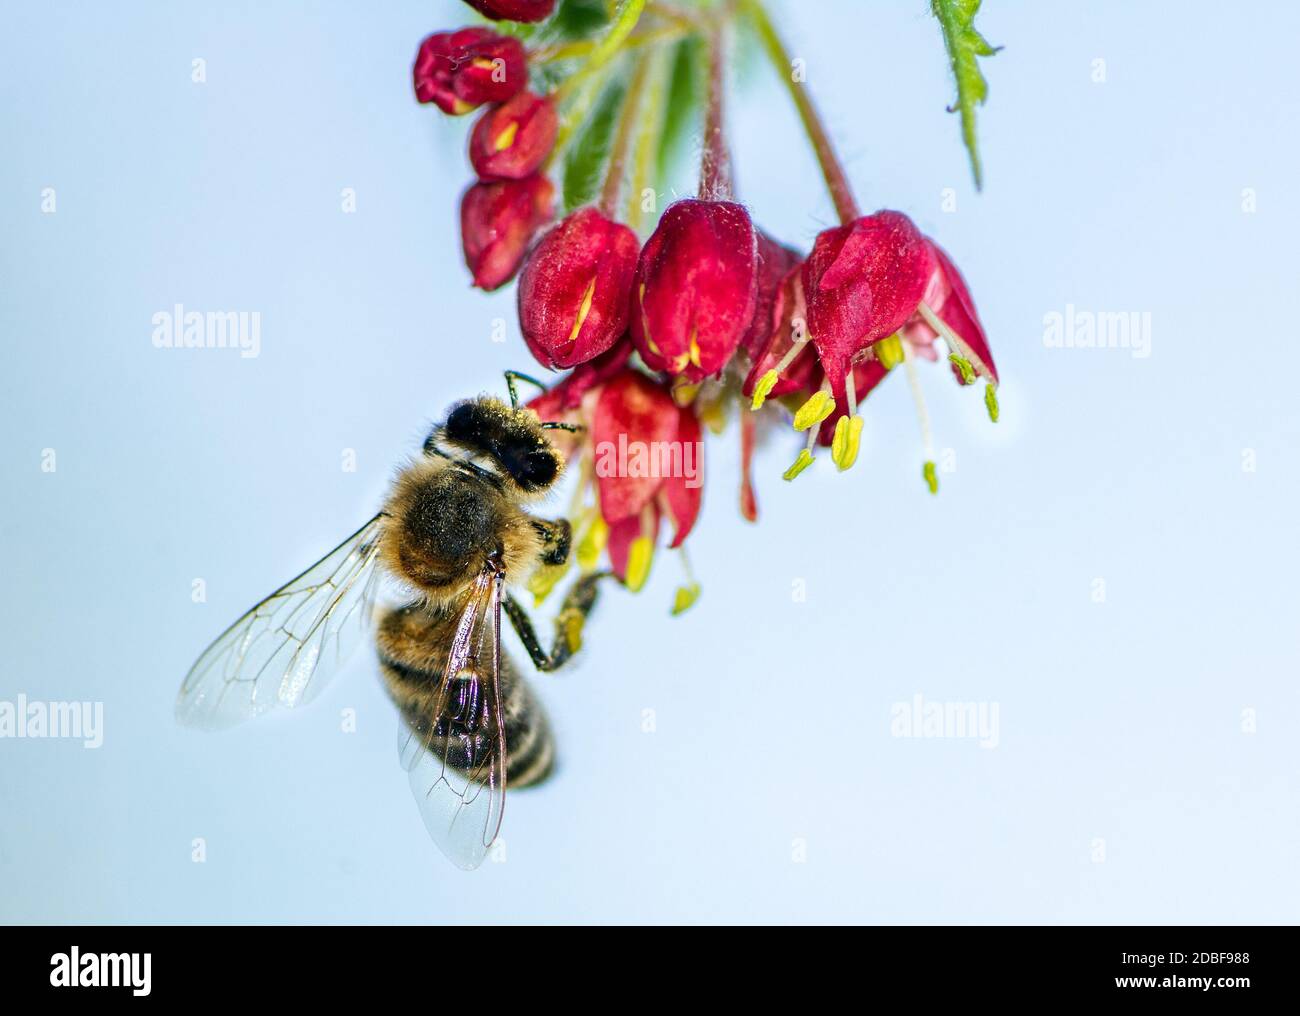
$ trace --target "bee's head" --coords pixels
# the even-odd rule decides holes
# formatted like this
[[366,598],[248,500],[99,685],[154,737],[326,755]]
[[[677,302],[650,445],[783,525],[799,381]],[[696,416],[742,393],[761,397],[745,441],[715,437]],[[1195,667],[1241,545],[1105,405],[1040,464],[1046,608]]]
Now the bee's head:
[[514,408],[492,397],[481,396],[455,404],[444,423],[434,428],[424,443],[424,454],[464,459],[477,468],[493,473],[526,495],[540,495],[557,481],[564,461],[547,436],[535,413],[525,408]]

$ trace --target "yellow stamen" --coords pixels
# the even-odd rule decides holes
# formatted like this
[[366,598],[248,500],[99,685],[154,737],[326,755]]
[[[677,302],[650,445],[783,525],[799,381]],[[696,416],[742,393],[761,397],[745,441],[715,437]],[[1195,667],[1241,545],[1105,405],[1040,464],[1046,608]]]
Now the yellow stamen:
[[671,393],[676,404],[683,408],[691,405],[695,400],[701,388],[701,383],[690,383],[678,377],[673,383]]
[[652,538],[647,536],[639,536],[630,544],[626,573],[625,584],[631,592],[639,592],[643,587],[648,577],[653,557],[654,543]]
[[829,391],[823,388],[811,396],[800,408],[795,414],[793,426],[798,431],[804,431],[822,422],[834,412],[835,406],[835,400]]
[[938,483],[936,467],[934,461],[925,461],[923,468],[923,477],[932,495],[937,495],[938,491]]
[[858,456],[864,421],[860,415],[850,417],[842,417],[837,421],[832,446],[832,460],[840,471],[848,470],[855,462]]
[[697,583],[690,583],[689,585],[681,586],[676,589],[673,604],[670,612],[671,616],[678,616],[690,608],[698,599],[701,593],[701,586]]
[[813,454],[808,448],[804,448],[800,452],[794,463],[787,469],[783,475],[783,479],[790,482],[794,479],[813,462]]
[[904,361],[903,341],[897,332],[876,343],[874,349],[876,357],[887,370],[891,370]]
[[990,420],[995,423],[999,421],[1000,410],[998,400],[996,394],[996,386],[990,383],[986,385],[985,394],[985,402]]
[[518,122],[516,121],[511,123],[495,137],[494,147],[497,152],[503,151],[508,148],[514,143],[519,127]]
[[701,351],[697,339],[698,333],[697,329],[693,328],[689,341],[688,348],[689,361],[696,367],[701,367]]
[[589,315],[593,300],[597,281],[593,278],[586,290],[568,340],[571,344],[576,340],[585,321]]
[[607,545],[609,531],[608,526],[602,516],[597,513],[579,542],[576,553],[579,566],[582,572],[587,573],[595,569],[601,554]]
[[762,376],[755,386],[751,403],[751,410],[756,411],[760,409],[779,380],[779,372],[775,369],[771,369]]
[[973,384],[976,378],[974,370],[970,362],[963,357],[956,353],[949,353],[949,359],[958,369],[961,374],[961,385],[968,385]]

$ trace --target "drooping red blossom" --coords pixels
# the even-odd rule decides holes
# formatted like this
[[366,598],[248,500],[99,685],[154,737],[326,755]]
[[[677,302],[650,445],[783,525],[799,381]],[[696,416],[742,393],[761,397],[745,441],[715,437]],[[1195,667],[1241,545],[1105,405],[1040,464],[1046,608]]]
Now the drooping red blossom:
[[882,211],[820,233],[802,271],[810,335],[837,402],[844,398],[846,376],[853,357],[875,342],[898,331],[915,313],[937,264],[933,247],[905,214],[891,211]]
[[647,521],[653,508],[656,532],[659,511],[667,514],[674,528],[671,546],[680,546],[695,524],[702,498],[702,430],[693,409],[677,405],[666,386],[628,367],[606,383],[600,391],[592,413],[591,428],[595,473],[601,513],[613,536],[617,526],[629,520]]
[[475,124],[469,141],[469,159],[480,179],[519,179],[529,176],[539,169],[553,148],[558,130],[558,117],[551,100],[524,89],[502,104],[486,111]]
[[750,216],[743,206],[732,202],[685,199],[666,208],[656,230],[642,250],[634,284],[631,327],[637,349],[648,366],[695,382],[720,371],[737,349],[752,321],[757,295],[757,238]]
[[461,230],[465,261],[473,276],[473,285],[485,290],[496,289],[513,278],[535,233],[551,218],[553,212],[554,188],[544,176],[538,174],[521,180],[506,180],[476,183],[465,192],[461,204]]
[[801,264],[802,258],[798,252],[774,240],[761,230],[757,230],[757,275],[755,313],[741,344],[752,363],[762,356],[780,322],[782,287],[790,271]]
[[421,43],[413,68],[414,89],[418,102],[436,104],[443,112],[453,115],[466,114],[486,102],[503,103],[520,91],[527,82],[527,66],[524,48],[517,39],[499,35],[487,28],[468,28],[453,32],[443,32],[430,35]]
[[640,248],[636,234],[625,225],[613,221],[590,206],[573,213],[546,234],[526,260],[519,282],[518,303],[521,331],[530,350],[543,366],[559,370],[584,363],[612,348],[627,328],[632,287]]
[[556,0],[465,0],[470,6],[492,20],[508,20],[520,22],[535,22],[545,19],[553,12]]
[[[820,373],[817,357],[812,346],[806,346],[787,363],[787,357],[797,339],[806,337],[807,312],[802,279],[802,260],[795,251],[773,244],[776,250],[768,249],[765,259],[770,266],[768,278],[764,279],[765,272],[760,268],[760,292],[757,312],[744,344],[751,366],[742,386],[742,395],[751,397],[759,381],[770,371],[778,371],[778,380],[764,396],[773,398],[793,392],[816,389],[811,379]],[[772,277],[778,272],[784,273],[776,278],[774,289],[765,301],[763,288],[772,284]],[[763,239],[760,234],[760,256],[763,256]]]

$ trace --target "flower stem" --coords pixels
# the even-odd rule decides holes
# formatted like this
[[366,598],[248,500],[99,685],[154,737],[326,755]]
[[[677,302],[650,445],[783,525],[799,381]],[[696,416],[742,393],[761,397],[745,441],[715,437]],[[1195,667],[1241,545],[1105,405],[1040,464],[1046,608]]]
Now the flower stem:
[[700,172],[699,197],[711,200],[728,200],[732,195],[732,182],[730,160],[723,129],[725,92],[723,67],[725,56],[725,42],[722,25],[718,24],[709,36],[709,75],[708,92],[705,110],[703,147]]
[[844,170],[836,154],[828,133],[803,82],[796,79],[788,53],[760,0],[744,0],[769,59],[786,84],[817,158],[837,213],[842,223],[847,224],[858,218],[860,213]]
[[661,50],[647,56],[647,62],[651,67],[645,94],[644,107],[634,160],[631,191],[627,205],[626,222],[635,230],[639,229],[642,212],[642,195],[646,189],[654,185],[652,178],[664,127],[667,100],[668,72],[667,51]]
[[611,147],[605,179],[599,203],[600,210],[608,219],[617,220],[623,183],[625,177],[634,134],[634,128],[641,114],[642,96],[651,62],[643,55],[637,60],[623,101],[615,136]]

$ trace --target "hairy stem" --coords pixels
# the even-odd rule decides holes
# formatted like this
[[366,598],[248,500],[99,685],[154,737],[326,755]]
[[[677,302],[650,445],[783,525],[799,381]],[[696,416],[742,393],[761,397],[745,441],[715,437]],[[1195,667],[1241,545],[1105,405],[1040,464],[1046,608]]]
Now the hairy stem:
[[842,223],[847,224],[858,218],[860,213],[844,170],[836,154],[828,133],[803,82],[796,80],[788,52],[760,0],[744,0],[768,56],[790,93],[818,161],[836,211]]
[[628,38],[636,27],[646,7],[647,0],[623,0],[607,32],[599,41],[582,67],[569,78],[560,84],[553,93],[556,98],[568,93],[581,82],[603,67],[620,52]]
[[725,42],[722,24],[715,26],[709,37],[709,82],[705,111],[703,144],[700,173],[699,197],[712,200],[728,200],[732,195],[732,183],[730,158],[724,135],[724,76]]
[[604,215],[612,220],[617,218],[623,182],[626,174],[636,124],[641,114],[642,98],[650,66],[650,60],[644,54],[636,62],[619,115],[619,122],[611,148],[605,179],[598,207]]
[[633,167],[632,186],[627,205],[627,222],[635,231],[640,227],[642,211],[642,193],[653,184],[652,179],[664,128],[667,98],[668,74],[668,51],[661,50],[646,57],[650,67],[646,88],[643,114],[640,119],[640,131],[637,140]]

